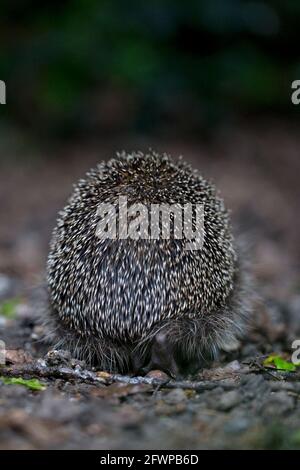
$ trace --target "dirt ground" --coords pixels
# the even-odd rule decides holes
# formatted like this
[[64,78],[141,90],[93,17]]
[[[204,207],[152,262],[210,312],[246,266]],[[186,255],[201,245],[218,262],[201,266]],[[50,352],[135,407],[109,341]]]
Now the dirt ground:
[[[151,139],[151,147],[177,156],[181,154],[205,175],[214,180],[232,213],[232,219],[236,228],[247,239],[255,277],[256,300],[251,330],[237,351],[221,355],[219,360],[189,379],[206,385],[196,390],[178,387],[172,389],[143,384],[114,383],[107,385],[64,377],[40,378],[44,389],[35,391],[25,386],[8,384],[0,378],[0,449],[189,449],[260,448],[300,448],[300,391],[299,372],[289,372],[266,368],[262,362],[270,355],[276,353],[290,362],[293,340],[300,338],[299,220],[298,211],[300,196],[300,138],[298,130],[290,123],[275,121],[219,131],[212,142],[200,142],[175,139]],[[40,341],[43,331],[36,319],[43,311],[44,272],[49,240],[56,216],[72,189],[72,184],[97,162],[110,157],[118,150],[143,149],[149,147],[149,139],[134,136],[129,138],[49,150],[43,159],[29,152],[22,158],[20,148],[14,152],[0,147],[2,158],[0,180],[0,340],[4,341],[9,354],[1,375],[9,368],[23,366],[39,360],[40,366],[47,364],[44,359],[49,347]],[[61,358],[62,365],[73,370],[85,370],[85,365],[68,358]]]

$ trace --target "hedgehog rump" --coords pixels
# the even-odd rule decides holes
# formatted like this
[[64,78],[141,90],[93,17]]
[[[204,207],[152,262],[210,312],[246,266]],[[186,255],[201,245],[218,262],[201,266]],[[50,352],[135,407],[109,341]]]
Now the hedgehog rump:
[[[189,318],[171,319],[158,322],[149,329],[145,337],[132,341],[126,341],[114,340],[105,336],[99,336],[80,334],[64,325],[52,310],[48,316],[47,321],[48,332],[50,331],[51,341],[57,349],[65,349],[72,352],[75,357],[85,360],[88,364],[93,365],[112,372],[146,372],[152,368],[159,368],[175,376],[180,373],[198,369],[212,359],[216,359],[220,350],[228,350],[235,349],[240,338],[242,338],[248,325],[252,308],[251,301],[252,292],[250,287],[251,283],[248,267],[243,266],[237,269],[235,277],[235,287],[226,306],[207,316],[203,315],[199,318]],[[159,347],[162,340],[162,348]]]
[[[56,347],[69,349],[73,354],[105,369],[116,371],[136,370],[159,367],[176,375],[181,364],[201,363],[205,359],[216,355],[218,350],[229,346],[244,329],[245,321],[249,314],[246,272],[235,250],[228,214],[213,185],[183,163],[174,162],[166,155],[134,153],[130,155],[122,154],[119,158],[100,165],[77,184],[68,204],[61,213],[52,240],[48,263],[48,277],[50,312],[48,319],[58,340]],[[156,203],[200,203],[204,205],[205,219],[205,235],[203,248],[198,251],[184,251],[183,240],[100,240],[95,236],[99,217],[97,207],[100,202],[114,202],[121,194],[127,196],[131,202]]]

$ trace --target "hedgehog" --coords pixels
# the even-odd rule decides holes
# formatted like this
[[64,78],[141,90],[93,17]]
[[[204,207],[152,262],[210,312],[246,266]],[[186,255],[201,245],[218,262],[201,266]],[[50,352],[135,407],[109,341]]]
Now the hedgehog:
[[[75,185],[73,193],[58,218],[51,240],[47,266],[47,277],[49,304],[47,319],[56,348],[69,350],[74,356],[102,369],[114,372],[146,372],[152,369],[160,369],[174,376],[196,368],[200,368],[210,360],[218,357],[218,353],[236,348],[240,339],[246,332],[251,309],[249,277],[244,258],[233,235],[229,214],[215,186],[181,158],[174,160],[167,154],[159,154],[151,150],[145,154],[141,152],[119,153],[115,158],[99,164]],[[189,239],[184,232],[179,237],[175,214],[170,211],[169,221],[158,215],[156,236],[151,237],[149,220],[151,208],[176,207],[185,208],[188,203],[193,209],[188,218],[182,210],[183,219],[189,221],[194,231],[194,239],[202,240],[201,244],[187,248]],[[125,198],[129,207],[139,207],[136,213],[128,211],[127,224],[135,224],[135,236],[125,236],[121,221],[120,197]],[[202,207],[202,237],[198,237],[195,207]],[[141,231],[141,205],[149,211],[142,221],[147,222]],[[109,223],[112,230],[107,230],[107,236],[99,235],[99,226],[108,228]],[[169,236],[165,236],[164,228],[169,223]]]

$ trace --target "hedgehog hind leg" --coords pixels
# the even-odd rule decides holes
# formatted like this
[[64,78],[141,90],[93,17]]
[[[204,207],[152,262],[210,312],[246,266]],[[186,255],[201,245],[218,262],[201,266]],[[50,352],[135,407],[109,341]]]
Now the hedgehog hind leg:
[[132,365],[134,373],[141,373],[145,374],[152,370],[158,369],[163,371],[174,377],[178,376],[179,369],[176,357],[176,349],[174,343],[170,340],[166,331],[162,330],[155,334],[148,349],[146,356],[141,354],[139,350],[134,350],[132,356]]
[[148,348],[148,362],[146,368],[161,368],[172,375],[185,375],[189,373],[193,373],[207,365],[212,360],[217,358],[220,350],[231,352],[238,349],[241,337],[244,337],[251,324],[251,315],[253,307],[253,290],[250,270],[247,265],[239,263],[235,276],[235,288],[224,306],[206,315],[202,314],[195,318],[170,319],[156,326],[149,335]]
[[209,361],[209,356],[206,352],[203,342],[204,335],[199,336],[199,331],[202,325],[202,321],[178,320],[170,320],[159,325],[153,330],[149,336],[151,339],[146,342],[142,342],[138,347],[133,350],[131,362],[135,373],[141,373],[145,374],[151,370],[158,369],[167,373],[173,378],[186,375],[188,373],[193,373],[203,366]]
[[238,348],[240,333],[244,330],[242,318],[232,315],[232,311],[226,309],[204,318],[203,316],[197,319],[190,319],[170,320],[158,326],[150,335],[151,339],[147,343],[146,348],[143,344],[141,350],[147,352],[143,354],[139,354],[139,349],[133,351],[134,358],[131,363],[139,366],[134,368],[134,372],[141,371],[145,373],[150,370],[157,369],[163,370],[173,377],[183,376],[189,374],[195,373],[200,369],[207,366],[211,361],[217,358],[220,349],[227,351],[234,350]]

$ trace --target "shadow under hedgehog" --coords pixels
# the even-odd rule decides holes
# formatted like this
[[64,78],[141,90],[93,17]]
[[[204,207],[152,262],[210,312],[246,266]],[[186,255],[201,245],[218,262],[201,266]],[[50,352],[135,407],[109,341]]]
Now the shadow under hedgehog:
[[[168,156],[151,151],[145,155],[140,152],[118,154],[116,158],[100,164],[75,185],[73,194],[59,216],[52,238],[47,267],[47,275],[50,307],[47,316],[56,348],[68,349],[73,355],[105,370],[144,372],[154,368],[161,369],[174,376],[189,370],[191,366],[201,367],[206,360],[215,357],[220,349],[228,350],[237,343],[237,338],[245,332],[251,309],[248,274],[233,238],[228,213],[214,186],[182,160],[174,161]],[[117,208],[120,196],[126,196],[128,204],[141,203],[149,208],[153,204],[202,205],[204,213],[203,247],[196,250],[186,250],[186,238],[176,238],[174,229],[167,240],[161,233],[157,239],[146,238],[98,237],[97,228],[103,218],[99,212],[99,204],[109,204]],[[175,218],[170,215],[170,227],[174,226]],[[164,222],[160,221],[160,230]]]

